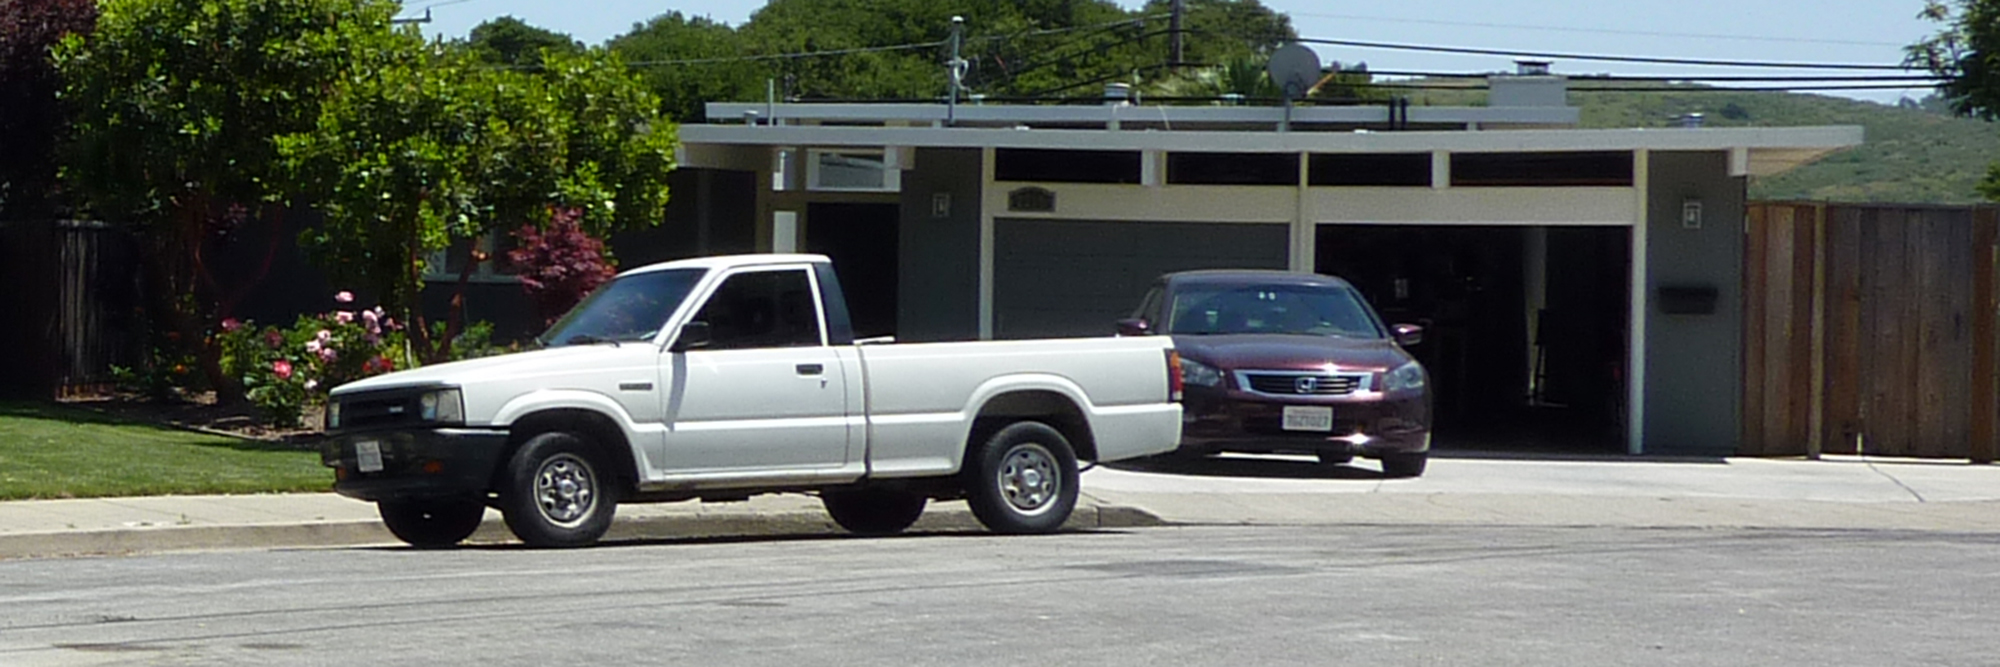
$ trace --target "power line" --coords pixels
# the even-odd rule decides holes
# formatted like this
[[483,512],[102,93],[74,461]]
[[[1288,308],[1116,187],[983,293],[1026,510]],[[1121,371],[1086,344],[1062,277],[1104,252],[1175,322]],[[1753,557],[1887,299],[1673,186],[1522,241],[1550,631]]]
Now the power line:
[[1740,35],[1629,30],[1480,22],[1467,22],[1308,12],[1287,12],[1293,16],[1302,16],[1378,22],[1541,31],[1705,39],[1825,44],[1864,46],[1887,46],[1900,48],[1906,45],[1900,43]]
[[[629,67],[642,67],[797,59],[817,57],[826,57],[866,53],[900,51],[943,47],[949,43],[945,40],[890,45],[828,50],[756,55],[641,61],[626,62]],[[966,43],[997,41],[1007,39],[1053,35],[1080,31],[1112,28],[1144,22],[1163,15],[1153,15],[1097,24],[1046,29],[1008,35],[989,35],[965,40]],[[538,66],[525,66],[531,69]],[[460,2],[471,0],[453,0]]]
[[1901,65],[1879,65],[1832,63],[1769,62],[1606,55],[1490,49],[1403,44],[1318,38],[1299,38],[1297,42],[1364,48],[1484,55],[1573,60],[1728,67],[1751,67],[1781,69],[1815,69],[1881,71],[1906,71],[1910,69]]

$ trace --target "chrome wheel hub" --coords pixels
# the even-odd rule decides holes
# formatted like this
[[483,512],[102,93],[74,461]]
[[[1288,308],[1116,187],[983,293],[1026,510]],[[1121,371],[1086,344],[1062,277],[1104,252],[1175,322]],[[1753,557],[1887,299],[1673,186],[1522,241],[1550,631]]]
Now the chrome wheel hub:
[[586,462],[572,454],[561,454],[544,461],[536,475],[535,493],[540,511],[550,522],[567,527],[578,524],[593,512],[596,500],[594,473]]
[[1024,514],[1037,514],[1050,509],[1061,490],[1060,475],[1057,470],[1056,457],[1042,445],[1030,443],[1017,446],[1004,456],[996,480],[1001,494],[1014,509]]

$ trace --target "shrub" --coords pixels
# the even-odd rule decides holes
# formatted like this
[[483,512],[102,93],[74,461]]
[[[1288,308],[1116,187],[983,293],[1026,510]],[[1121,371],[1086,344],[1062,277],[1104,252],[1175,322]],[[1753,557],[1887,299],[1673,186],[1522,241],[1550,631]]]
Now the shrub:
[[575,209],[552,209],[550,222],[542,229],[527,224],[514,233],[519,244],[506,255],[545,324],[550,324],[616,273],[615,264],[607,255],[603,242],[585,232],[581,226],[582,213]]
[[225,372],[242,379],[248,400],[276,425],[297,426],[305,406],[323,403],[328,391],[341,384],[411,366],[402,328],[379,308],[347,310],[354,297],[344,291],[336,296],[337,310],[299,317],[288,330],[270,326],[259,328],[250,323],[224,320],[220,334]]

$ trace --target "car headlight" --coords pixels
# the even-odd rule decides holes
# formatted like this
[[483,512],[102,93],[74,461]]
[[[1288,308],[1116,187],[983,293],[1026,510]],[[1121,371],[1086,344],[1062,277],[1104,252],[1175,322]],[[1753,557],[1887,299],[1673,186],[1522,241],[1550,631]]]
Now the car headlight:
[[1417,361],[1411,361],[1385,374],[1383,390],[1389,392],[1411,389],[1423,388],[1426,384],[1426,374],[1422,366]]
[[462,392],[457,388],[430,390],[419,397],[419,418],[426,422],[451,423],[462,422],[464,418]]
[[1190,359],[1183,357],[1181,363],[1183,383],[1187,385],[1210,387],[1216,387],[1221,385],[1223,381],[1222,373],[1212,366]]
[[338,399],[329,399],[326,404],[325,419],[325,430],[331,430],[341,428],[341,401]]

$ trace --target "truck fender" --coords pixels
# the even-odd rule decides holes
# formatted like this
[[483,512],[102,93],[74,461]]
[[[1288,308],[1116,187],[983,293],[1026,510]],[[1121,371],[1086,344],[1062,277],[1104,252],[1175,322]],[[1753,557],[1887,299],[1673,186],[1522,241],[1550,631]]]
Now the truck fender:
[[525,416],[544,411],[564,409],[590,411],[605,415],[614,421],[626,440],[629,458],[635,472],[645,470],[644,452],[635,444],[645,441],[633,428],[633,418],[615,401],[599,393],[577,390],[551,389],[530,392],[510,399],[495,413],[492,422],[495,426],[510,427]]

